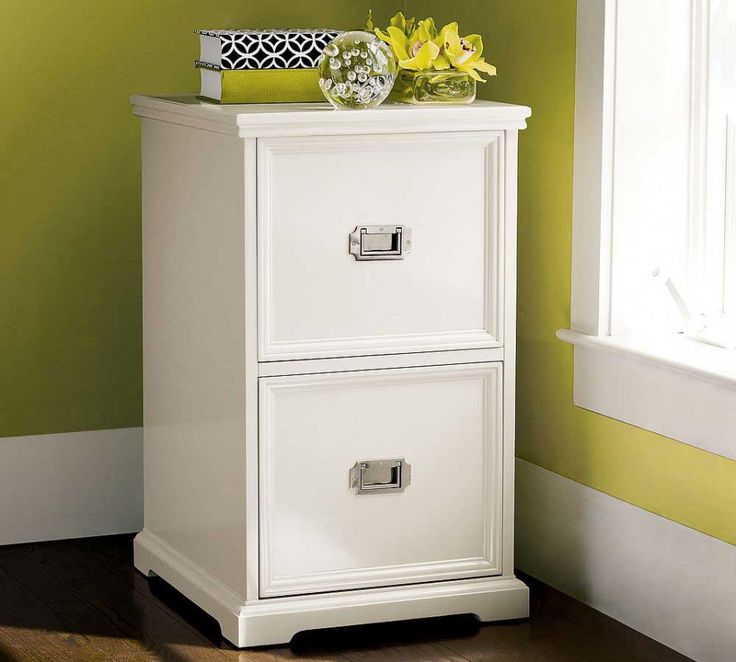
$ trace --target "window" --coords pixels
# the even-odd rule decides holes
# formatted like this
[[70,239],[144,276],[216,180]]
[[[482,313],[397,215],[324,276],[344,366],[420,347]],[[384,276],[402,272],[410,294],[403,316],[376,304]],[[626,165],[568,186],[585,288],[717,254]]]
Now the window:
[[732,316],[736,316],[736,112],[729,112],[727,122],[726,196],[725,195],[726,210],[725,216],[726,220],[724,258],[726,269],[724,283],[724,306],[726,313]]
[[708,314],[723,312],[736,313],[736,252],[733,245],[736,240],[736,220],[734,216],[733,197],[736,178],[734,157],[736,121],[736,2],[732,0],[702,0],[694,4],[699,5],[702,18],[696,13],[695,18],[701,33],[695,45],[694,61],[703,63],[695,70],[694,91],[700,97],[694,102],[695,121],[699,124],[695,138],[695,149],[699,152],[693,166],[696,170],[694,180],[690,263],[693,269],[688,275],[694,300],[700,304],[700,312]]
[[[736,352],[696,340],[713,340],[713,328],[725,334],[724,314],[736,317],[736,0],[588,0],[578,3],[578,42],[576,92],[572,302],[571,328],[557,334],[575,345],[575,404],[735,458],[736,440],[723,441],[736,407]],[[694,334],[695,323],[685,320],[683,301],[692,315],[705,315],[709,325],[708,333]]]

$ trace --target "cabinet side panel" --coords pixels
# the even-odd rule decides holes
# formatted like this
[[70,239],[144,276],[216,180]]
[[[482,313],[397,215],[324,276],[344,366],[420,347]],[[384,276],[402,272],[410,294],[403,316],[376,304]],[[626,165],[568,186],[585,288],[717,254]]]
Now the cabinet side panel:
[[505,135],[504,171],[504,182],[500,187],[504,192],[504,219],[502,225],[503,263],[505,272],[504,283],[504,335],[505,339],[504,354],[504,451],[503,467],[504,479],[503,552],[503,575],[514,575],[514,530],[515,456],[516,404],[516,316],[517,294],[517,221],[518,131],[507,131]]
[[245,463],[244,416],[245,389],[244,368],[244,148],[242,139],[151,120],[143,120],[143,328],[144,362],[145,527],[238,594],[245,595]]

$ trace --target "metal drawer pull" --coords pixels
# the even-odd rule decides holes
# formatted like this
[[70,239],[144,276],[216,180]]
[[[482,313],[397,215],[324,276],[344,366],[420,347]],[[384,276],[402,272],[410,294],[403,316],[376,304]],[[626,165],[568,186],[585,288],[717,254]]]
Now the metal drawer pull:
[[373,225],[369,226],[357,226],[350,236],[349,252],[359,261],[370,260],[400,260],[411,251],[411,230],[408,226],[394,225]]
[[357,494],[366,494],[386,492],[402,492],[410,484],[411,476],[411,466],[403,459],[386,459],[388,460],[358,461],[350,470],[350,488]]

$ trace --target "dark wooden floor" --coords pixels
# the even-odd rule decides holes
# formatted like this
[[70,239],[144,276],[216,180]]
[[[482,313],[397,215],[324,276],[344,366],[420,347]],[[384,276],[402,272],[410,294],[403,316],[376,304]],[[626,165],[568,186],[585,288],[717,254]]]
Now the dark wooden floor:
[[0,547],[0,660],[80,661],[93,660],[218,660],[265,661],[301,659],[312,660],[398,661],[403,660],[447,661],[638,662],[681,662],[687,658],[538,582],[526,578],[531,587],[531,619],[522,621],[480,626],[473,617],[454,617],[302,633],[287,646],[239,652],[220,639],[217,623],[160,580],[147,580],[132,568],[131,535]]

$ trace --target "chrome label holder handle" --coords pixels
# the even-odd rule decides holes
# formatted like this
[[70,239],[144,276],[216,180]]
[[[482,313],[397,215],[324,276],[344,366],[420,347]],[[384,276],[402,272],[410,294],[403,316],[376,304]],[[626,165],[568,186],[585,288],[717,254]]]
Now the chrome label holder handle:
[[384,260],[402,260],[406,254],[411,253],[412,237],[411,227],[401,225],[364,225],[358,226],[349,234],[349,252],[357,261]]
[[363,460],[357,461],[350,470],[350,487],[356,494],[395,493],[402,493],[411,483],[411,466],[402,458],[395,459],[371,460]]

